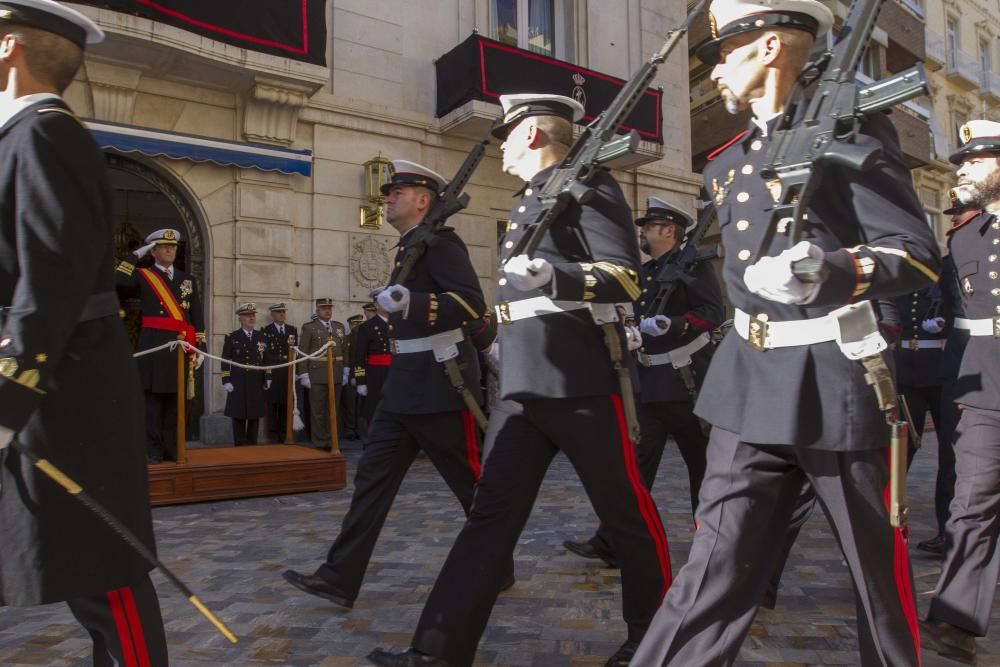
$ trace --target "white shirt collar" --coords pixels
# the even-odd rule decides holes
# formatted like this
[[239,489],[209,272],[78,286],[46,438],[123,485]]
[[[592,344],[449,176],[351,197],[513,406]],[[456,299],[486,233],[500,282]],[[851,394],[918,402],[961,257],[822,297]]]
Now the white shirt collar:
[[752,116],[753,123],[761,130],[762,136],[768,136],[768,129],[767,124],[773,119],[781,115],[783,112],[779,111],[762,118],[756,116]]
[[0,127],[6,126],[7,122],[24,109],[36,103],[49,99],[61,100],[59,96],[53,93],[37,93],[20,97],[15,100],[6,108],[0,108]]
[[388,317],[381,314],[382,313],[377,313],[377,316],[383,320],[384,322],[388,322]]
[[173,267],[165,267],[156,263],[155,266],[164,273],[172,277],[173,273]]

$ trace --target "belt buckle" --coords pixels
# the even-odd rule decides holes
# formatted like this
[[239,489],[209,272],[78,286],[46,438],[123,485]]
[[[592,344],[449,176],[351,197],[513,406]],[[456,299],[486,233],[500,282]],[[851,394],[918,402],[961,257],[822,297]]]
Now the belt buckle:
[[651,367],[651,361],[648,353],[644,352],[639,352],[639,361],[642,366],[647,368]]
[[992,336],[997,339],[1000,339],[1000,315],[994,315],[992,319],[993,329]]
[[768,331],[768,315],[765,313],[750,317],[748,333],[748,342],[753,349],[763,352],[767,350],[766,342]]
[[399,354],[399,349],[398,344],[396,339],[392,339],[390,340],[390,344],[391,352],[394,354]]
[[504,301],[498,304],[497,308],[500,321],[501,324],[511,324],[512,320],[510,314],[510,307],[509,302]]
[[907,345],[911,351],[915,351],[919,349],[919,341],[916,339],[912,339],[907,342]]

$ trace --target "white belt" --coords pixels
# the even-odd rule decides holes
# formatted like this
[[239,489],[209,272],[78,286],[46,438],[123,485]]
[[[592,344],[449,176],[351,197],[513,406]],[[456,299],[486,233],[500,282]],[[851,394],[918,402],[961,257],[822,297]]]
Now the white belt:
[[759,336],[758,330],[765,328],[763,339],[759,341],[762,349],[771,349],[814,344],[836,340],[839,328],[836,319],[829,316],[801,320],[781,321],[768,321],[766,317],[753,318],[746,312],[736,308],[734,318],[734,328],[741,337],[752,342],[755,335]]
[[911,339],[907,340],[901,340],[898,346],[902,349],[914,350],[925,349],[945,349],[946,339],[926,340],[918,340]]
[[421,338],[401,340],[395,339],[391,340],[394,354],[408,354],[433,351],[438,362],[459,356],[457,344],[465,339],[461,329],[455,329],[431,336]]
[[954,326],[959,329],[968,330],[972,336],[992,336],[1000,339],[1000,315],[992,318],[976,319],[955,318],[954,322]]
[[710,336],[706,331],[688,343],[671,351],[664,353],[648,355],[643,353],[640,358],[644,366],[649,367],[671,363],[675,369],[677,369],[688,366],[692,363],[692,355],[710,343]]
[[547,297],[541,296],[520,300],[501,303],[495,307],[499,324],[509,324],[519,320],[554,313],[566,312],[586,309],[590,311],[594,321],[598,324],[617,321],[617,314],[614,308],[614,304],[594,303],[579,301],[565,301],[553,300]]

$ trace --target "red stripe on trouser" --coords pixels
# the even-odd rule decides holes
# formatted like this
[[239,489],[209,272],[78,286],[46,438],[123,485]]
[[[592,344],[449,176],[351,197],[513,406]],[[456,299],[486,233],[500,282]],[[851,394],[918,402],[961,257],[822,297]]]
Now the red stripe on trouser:
[[[894,538],[894,545],[893,566],[895,581],[902,610],[914,642],[919,667],[922,662],[920,646],[917,613],[915,607],[907,545],[904,537],[902,528],[893,528]],[[884,495],[885,506],[891,510],[890,503],[890,485],[886,484]]]
[[474,480],[477,484],[481,474],[481,465],[479,457],[476,428],[476,424],[473,416],[469,410],[463,410],[462,415],[465,438],[465,442],[467,459],[474,475]]
[[150,662],[141,622],[137,609],[133,593],[130,587],[126,587],[121,590],[127,620],[132,631],[135,651],[138,661],[139,667],[150,667]]
[[121,595],[120,589],[108,593],[108,602],[116,628],[121,649],[122,655],[125,661],[124,667],[140,667],[136,659],[131,635],[120,595]]
[[664,583],[663,596],[672,582],[672,575],[667,540],[662,523],[648,490],[642,482],[638,469],[634,446],[629,437],[621,399],[618,395],[611,395],[611,399],[617,420],[628,477],[636,496],[639,509],[655,545]]

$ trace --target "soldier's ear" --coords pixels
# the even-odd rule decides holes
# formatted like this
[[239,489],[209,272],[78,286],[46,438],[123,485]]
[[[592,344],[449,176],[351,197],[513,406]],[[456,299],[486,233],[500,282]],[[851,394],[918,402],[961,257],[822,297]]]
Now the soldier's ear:
[[16,47],[17,43],[15,36],[12,34],[5,34],[0,42],[0,60],[6,60],[12,55]]

